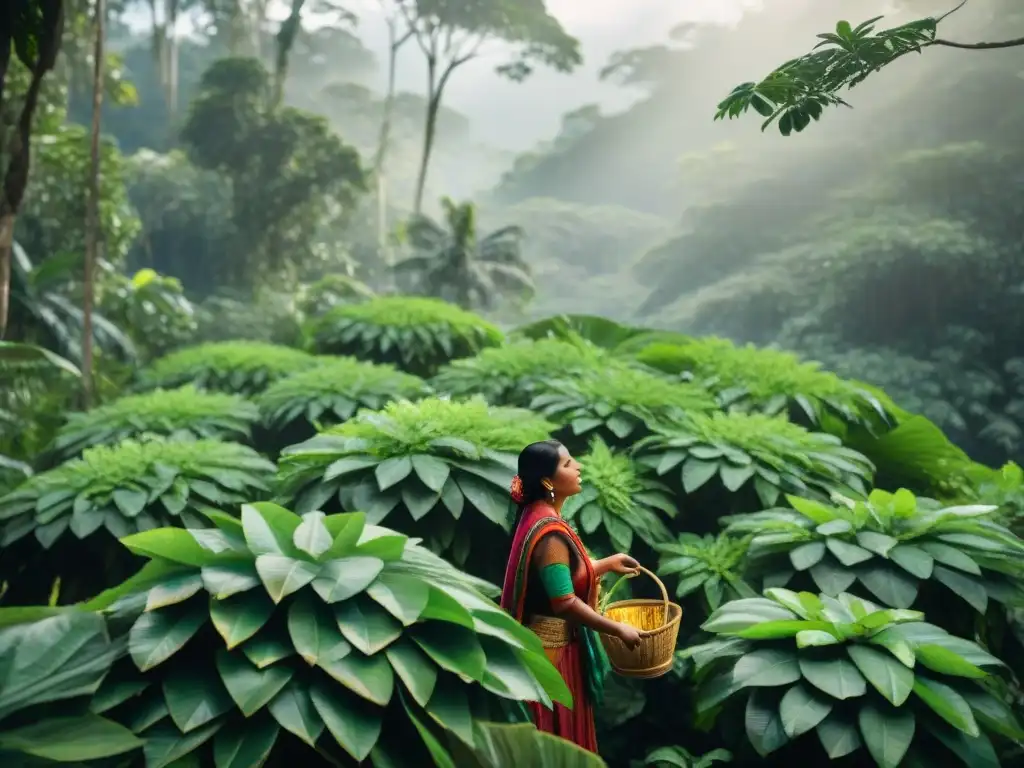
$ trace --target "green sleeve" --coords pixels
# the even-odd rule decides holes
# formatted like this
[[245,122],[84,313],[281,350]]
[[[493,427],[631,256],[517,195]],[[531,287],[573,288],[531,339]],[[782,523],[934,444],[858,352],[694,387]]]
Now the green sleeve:
[[548,597],[553,600],[575,594],[568,566],[561,563],[546,565],[540,572],[540,577]]

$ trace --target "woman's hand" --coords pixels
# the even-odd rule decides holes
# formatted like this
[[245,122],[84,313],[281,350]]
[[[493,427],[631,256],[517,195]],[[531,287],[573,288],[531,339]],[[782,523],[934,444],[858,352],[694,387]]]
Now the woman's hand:
[[640,643],[640,635],[638,630],[631,626],[620,623],[618,626],[616,636],[631,650],[635,649]]
[[628,555],[620,552],[605,559],[607,563],[607,571],[627,575],[638,575],[640,566],[635,559]]

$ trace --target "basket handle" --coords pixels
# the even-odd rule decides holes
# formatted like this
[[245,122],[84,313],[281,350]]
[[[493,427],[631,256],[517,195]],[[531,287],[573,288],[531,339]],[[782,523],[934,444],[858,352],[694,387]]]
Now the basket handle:
[[641,571],[655,582],[659,588],[662,596],[663,606],[663,624],[668,623],[669,605],[669,600],[667,590],[665,586],[655,573],[642,566],[638,566],[638,573],[630,574],[626,574],[615,583],[604,598],[606,604],[609,603],[612,595],[615,591],[625,580],[635,578]]

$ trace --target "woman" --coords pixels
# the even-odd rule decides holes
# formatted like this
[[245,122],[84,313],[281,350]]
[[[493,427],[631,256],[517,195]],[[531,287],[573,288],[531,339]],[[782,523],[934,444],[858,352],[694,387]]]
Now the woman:
[[640,565],[628,555],[620,554],[592,562],[581,541],[559,513],[566,498],[580,492],[580,465],[559,442],[550,440],[527,445],[518,458],[518,474],[512,481],[511,496],[518,506],[516,526],[502,592],[502,607],[541,637],[548,657],[563,677],[573,696],[572,710],[555,703],[553,711],[533,702],[530,711],[538,728],[571,741],[592,752],[597,752],[593,705],[600,703],[604,676],[609,668],[596,632],[616,636],[632,649],[640,643],[638,630],[600,615],[596,610],[599,579],[605,573],[636,574]]

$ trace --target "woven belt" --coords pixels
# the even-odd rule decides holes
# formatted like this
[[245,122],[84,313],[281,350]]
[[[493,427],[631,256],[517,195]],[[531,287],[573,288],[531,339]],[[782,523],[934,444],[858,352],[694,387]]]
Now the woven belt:
[[525,625],[538,636],[542,642],[543,647],[547,649],[556,649],[568,645],[572,639],[572,626],[565,620],[546,616],[534,615]]

